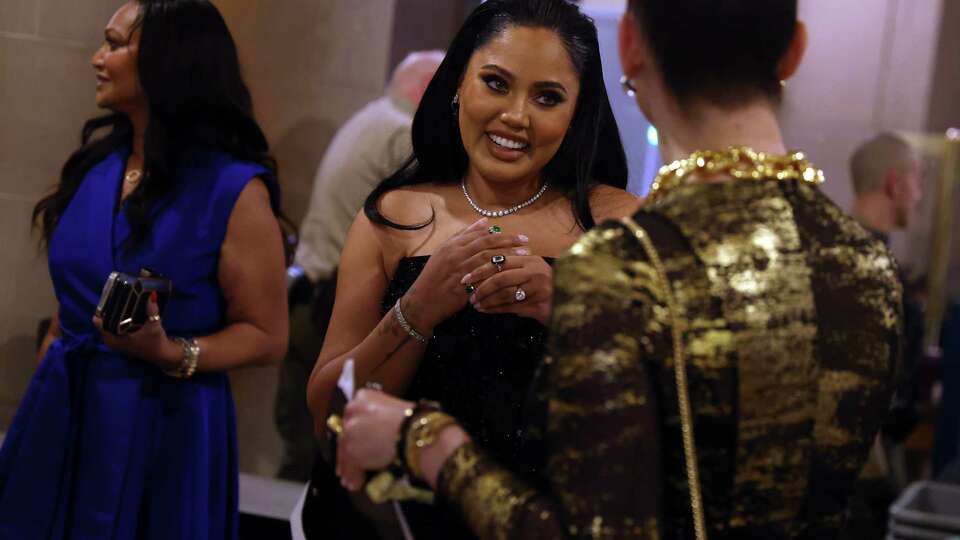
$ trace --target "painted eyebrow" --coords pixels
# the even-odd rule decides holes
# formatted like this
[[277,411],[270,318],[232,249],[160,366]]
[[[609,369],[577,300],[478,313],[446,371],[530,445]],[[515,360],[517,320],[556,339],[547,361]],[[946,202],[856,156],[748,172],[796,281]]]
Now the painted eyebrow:
[[104,34],[106,38],[113,39],[119,41],[125,40],[120,32],[112,28],[108,28],[104,30]]
[[[567,90],[561,83],[553,81],[538,81],[533,84],[533,87],[539,89],[556,89],[566,94]],[[488,64],[481,67],[481,69],[496,71],[504,77],[512,81],[517,78],[509,71],[495,64]]]

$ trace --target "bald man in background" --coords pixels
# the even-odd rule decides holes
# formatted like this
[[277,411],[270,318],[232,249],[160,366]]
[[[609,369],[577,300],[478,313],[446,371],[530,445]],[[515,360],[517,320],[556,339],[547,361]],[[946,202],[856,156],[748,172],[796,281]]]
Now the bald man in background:
[[[923,315],[922,305],[911,296],[909,291],[917,289],[907,282],[906,273],[901,271],[900,276],[904,286],[904,347],[897,375],[896,390],[889,412],[851,496],[850,513],[842,539],[884,538],[887,532],[888,510],[908,480],[903,455],[902,444],[918,424],[916,371],[922,355]],[[850,169],[855,195],[853,214],[863,226],[888,245],[891,232],[908,228],[912,222],[922,194],[921,183],[922,172],[920,158],[908,143],[895,134],[882,133],[862,143],[850,159]]]
[[850,161],[851,175],[856,196],[853,213],[862,224],[887,243],[892,231],[906,229],[912,220],[921,197],[921,170],[919,158],[909,144],[895,134],[883,133],[863,143],[856,151]]
[[340,254],[349,228],[367,196],[380,182],[400,168],[412,155],[411,130],[413,115],[443,56],[441,51],[423,51],[410,54],[393,72],[385,95],[367,105],[351,117],[336,133],[321,162],[315,179],[309,209],[300,229],[300,240],[291,274],[290,294],[291,328],[289,351],[281,366],[275,405],[275,423],[284,444],[283,458],[277,476],[286,480],[307,481],[316,451],[313,435],[313,421],[305,402],[306,385],[321,347],[332,309]]

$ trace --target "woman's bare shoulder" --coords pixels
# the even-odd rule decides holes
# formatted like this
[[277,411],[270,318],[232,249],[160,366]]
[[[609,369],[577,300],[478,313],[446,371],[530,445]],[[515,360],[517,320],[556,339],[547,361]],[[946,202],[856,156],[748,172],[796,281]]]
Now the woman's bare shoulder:
[[385,218],[395,223],[406,225],[415,225],[428,222],[435,216],[437,212],[446,207],[447,186],[439,184],[429,183],[403,187],[389,191],[380,198],[378,205],[379,212]]
[[401,258],[418,254],[437,243],[445,230],[443,224],[450,222],[448,209],[450,198],[460,192],[453,190],[456,186],[434,183],[426,183],[396,189],[384,194],[379,201],[378,207],[380,215],[395,224],[412,228],[398,228],[380,223],[371,223],[374,233],[382,247],[386,268],[392,268],[393,264]]

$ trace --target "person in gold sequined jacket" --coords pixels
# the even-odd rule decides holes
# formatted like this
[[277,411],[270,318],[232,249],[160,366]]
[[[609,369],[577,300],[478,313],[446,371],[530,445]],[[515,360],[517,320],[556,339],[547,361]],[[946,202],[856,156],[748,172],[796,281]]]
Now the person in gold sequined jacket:
[[901,342],[900,283],[887,248],[818,191],[824,176],[799,153],[787,154],[775,113],[784,82],[798,67],[806,45],[805,27],[797,21],[796,0],[732,0],[723,2],[632,0],[620,26],[620,48],[625,87],[660,133],[664,158],[675,161],[661,171],[645,207],[630,219],[608,222],[587,233],[555,266],[555,295],[548,350],[535,385],[526,436],[530,453],[540,457],[537,475],[524,474],[492,459],[443,413],[366,389],[348,408],[339,447],[344,478],[364,469],[381,469],[396,459],[408,475],[435,488],[440,503],[459,513],[479,538],[812,538],[835,538],[842,528],[849,492],[887,409]]

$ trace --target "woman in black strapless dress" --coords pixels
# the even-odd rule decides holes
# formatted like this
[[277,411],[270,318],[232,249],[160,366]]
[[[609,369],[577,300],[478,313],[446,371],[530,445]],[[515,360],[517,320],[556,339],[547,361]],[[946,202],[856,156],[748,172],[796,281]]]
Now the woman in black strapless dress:
[[[567,0],[491,0],[476,8],[459,31],[425,93],[412,125],[414,155],[406,166],[386,180],[371,194],[350,230],[342,256],[335,305],[323,348],[307,391],[318,434],[324,431],[337,380],[347,359],[354,359],[356,384],[376,383],[395,396],[436,401],[462,421],[469,433],[507,462],[524,463],[522,409],[542,351],[553,288],[551,262],[598,220],[629,215],[638,205],[637,198],[624,191],[627,175],[624,153],[604,88],[596,30],[591,20]],[[431,506],[404,504],[416,538],[470,538],[470,534],[441,503]],[[364,525],[340,498],[333,516],[316,519],[324,505],[307,503],[305,519],[328,538],[359,538]],[[357,486],[364,477],[345,473],[345,484]],[[330,495],[323,486],[314,485],[313,499]],[[321,463],[317,466],[328,476],[335,465]]]

